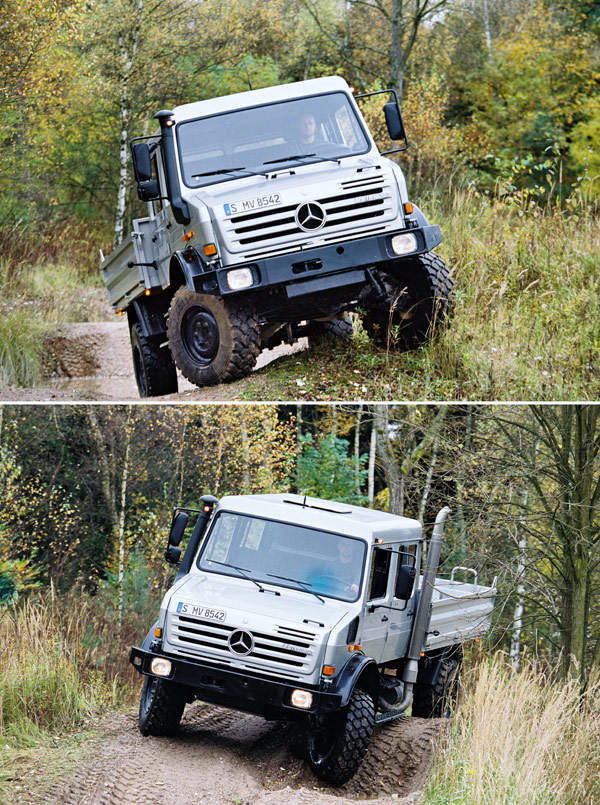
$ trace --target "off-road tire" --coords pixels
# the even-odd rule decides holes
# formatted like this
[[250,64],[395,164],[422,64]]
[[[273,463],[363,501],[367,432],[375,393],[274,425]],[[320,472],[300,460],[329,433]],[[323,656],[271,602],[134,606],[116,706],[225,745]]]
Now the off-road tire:
[[457,701],[459,686],[461,663],[460,658],[450,657],[442,660],[435,686],[420,684],[415,685],[412,706],[412,715],[421,718],[449,718]]
[[356,689],[352,694],[348,706],[341,713],[325,717],[322,724],[314,724],[308,739],[308,760],[313,773],[320,779],[334,786],[341,786],[350,780],[356,772],[368,749],[375,724],[375,713],[374,702],[369,694]]
[[408,350],[416,348],[424,343],[447,317],[451,307],[454,282],[449,269],[441,258],[432,251],[405,262],[401,273],[393,274],[379,270],[374,273],[385,293],[384,298],[379,297],[370,304],[368,298],[365,303],[366,311],[362,318],[363,327],[374,342],[381,347]]
[[171,736],[175,734],[182,717],[186,701],[186,696],[182,688],[174,683],[158,679],[147,675],[144,680],[139,709],[139,729],[143,736]]
[[139,393],[141,398],[166,395],[178,392],[178,385],[176,367],[168,346],[165,342],[165,336],[159,335],[148,336],[144,335],[140,324],[136,322],[131,325],[130,334],[134,372]]
[[353,328],[352,321],[348,318],[343,318],[324,321],[309,321],[307,328],[307,335],[310,348],[311,347],[327,344],[342,343],[347,343],[351,342],[353,335]]
[[[167,331],[170,349],[176,364],[187,379],[198,386],[207,386],[236,380],[247,375],[252,371],[260,351],[260,332],[257,314],[250,304],[224,300],[216,296],[196,293],[183,286],[175,293],[168,312]],[[214,354],[207,349],[205,358],[198,358],[194,345],[189,343],[186,327],[187,316],[202,316],[212,330]]]

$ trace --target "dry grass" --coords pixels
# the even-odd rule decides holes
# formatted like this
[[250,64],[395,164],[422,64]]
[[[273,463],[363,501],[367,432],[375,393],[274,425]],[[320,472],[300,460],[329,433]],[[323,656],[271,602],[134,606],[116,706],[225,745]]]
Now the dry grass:
[[563,683],[553,681],[530,668],[513,675],[501,656],[480,664],[467,681],[449,738],[435,767],[426,790],[424,802],[439,805],[462,803],[470,805],[547,805],[551,803],[592,803],[600,800],[600,684],[592,685],[582,698],[576,680]]

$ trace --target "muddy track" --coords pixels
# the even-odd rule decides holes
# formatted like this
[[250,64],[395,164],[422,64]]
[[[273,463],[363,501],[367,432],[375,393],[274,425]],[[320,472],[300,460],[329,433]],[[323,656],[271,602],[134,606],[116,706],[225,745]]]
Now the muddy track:
[[[55,367],[55,375],[34,388],[23,388],[11,387],[0,390],[0,401],[39,401],[113,400],[136,401],[140,400],[134,375],[127,321],[123,318],[115,321],[114,315],[111,321],[92,322],[64,325],[55,335],[46,339],[45,348],[48,364]],[[178,373],[179,393],[151,399],[155,401],[176,402],[197,401],[225,401],[239,398],[245,387],[246,379],[211,387],[199,389]],[[265,366],[283,356],[306,348],[306,338],[291,346],[284,344],[260,354],[254,371],[261,371]]]
[[193,803],[236,803],[243,805],[284,802],[288,805],[311,803],[369,802],[374,803],[415,802],[415,792],[422,791],[433,760],[434,751],[445,725],[445,721],[404,718],[377,728],[368,754],[354,779],[340,789],[326,788],[316,779],[298,753],[296,727],[200,703],[187,706],[178,736],[174,738],[144,738],[139,734],[134,712],[114,717],[101,740],[90,750],[91,757],[50,790],[19,801],[30,803],[48,802],[69,805],[132,805],[163,803],[167,805],[187,805]]

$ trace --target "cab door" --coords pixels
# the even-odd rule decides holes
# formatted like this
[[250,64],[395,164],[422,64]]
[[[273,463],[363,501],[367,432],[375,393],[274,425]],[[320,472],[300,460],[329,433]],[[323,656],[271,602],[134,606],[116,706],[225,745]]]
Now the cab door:
[[394,557],[390,574],[390,608],[387,612],[389,618],[387,635],[382,658],[384,662],[393,660],[404,656],[409,642],[413,621],[415,602],[414,588],[410,600],[406,601],[395,598],[394,593],[398,573],[403,565],[414,566],[418,573],[419,547],[417,543],[391,545]]
[[166,193],[165,177],[162,163],[160,146],[156,146],[151,159],[153,178],[157,178],[162,198],[152,202],[153,212],[153,232],[152,237],[153,257],[159,269],[155,270],[156,279],[154,285],[160,284],[164,289],[169,281],[169,263],[172,251],[171,246],[172,222],[169,209],[169,202],[165,201]]
[[383,547],[372,547],[367,593],[367,599],[362,619],[361,644],[365,653],[380,663],[384,654],[390,619],[389,603],[391,576],[391,571],[393,555],[391,551]]

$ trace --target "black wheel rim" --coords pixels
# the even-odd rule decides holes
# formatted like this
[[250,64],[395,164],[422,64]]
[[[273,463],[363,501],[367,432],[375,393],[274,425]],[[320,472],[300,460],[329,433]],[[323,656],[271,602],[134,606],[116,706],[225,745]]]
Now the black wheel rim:
[[147,381],[145,373],[141,351],[138,345],[134,345],[133,352],[134,371],[138,388],[140,395],[144,397],[147,396]]
[[193,306],[184,315],[181,326],[181,335],[183,344],[190,358],[195,362],[203,366],[209,365],[214,359],[219,349],[219,330],[217,322],[211,312],[200,306]]
[[321,766],[329,759],[335,747],[336,739],[340,729],[340,725],[333,719],[323,719],[321,722],[314,726],[309,736],[308,746],[310,759],[314,766]]

